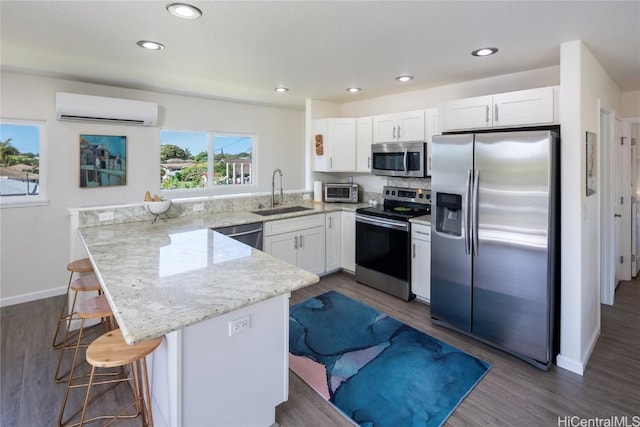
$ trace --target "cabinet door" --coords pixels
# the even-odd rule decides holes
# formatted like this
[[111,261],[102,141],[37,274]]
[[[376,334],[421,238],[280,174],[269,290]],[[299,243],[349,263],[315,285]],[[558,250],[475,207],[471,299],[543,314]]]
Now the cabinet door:
[[341,212],[326,213],[326,233],[325,237],[326,249],[326,258],[325,256],[326,263],[325,270],[328,272],[340,269],[341,267]]
[[328,142],[329,162],[329,171],[340,171],[351,172],[356,170],[356,124],[355,119],[329,119],[329,138]]
[[353,273],[355,270],[355,216],[355,212],[349,212],[343,211],[341,214],[341,264],[342,268]]
[[356,141],[357,139],[356,150],[356,157],[357,161],[356,168],[356,172],[365,172],[369,173],[371,170],[371,146],[373,138],[373,128],[372,117],[357,118]]
[[288,232],[290,233],[279,234],[265,237],[263,246],[265,252],[275,257],[297,266],[298,240],[298,234],[295,232]]
[[373,123],[373,143],[392,142],[397,141],[397,131],[396,114],[388,114],[384,115],[374,116],[372,121]]
[[431,176],[432,160],[431,152],[433,136],[436,135],[441,135],[440,125],[439,120],[439,108],[433,108],[431,109],[425,110],[425,141],[427,141],[427,176]]
[[397,133],[399,141],[425,141],[425,115],[424,110],[406,112],[397,114]]
[[416,230],[413,225],[414,229],[412,232],[412,253],[411,276],[411,282],[412,292],[415,293],[417,298],[430,303],[430,273],[431,267],[430,244],[430,227],[422,226]]
[[298,251],[298,267],[315,274],[320,274],[325,272],[325,227],[310,228],[312,229],[301,230],[298,234],[299,238]]
[[553,87],[542,88],[497,94],[493,96],[493,125],[502,127],[541,124],[553,124],[554,116]]
[[444,104],[444,111],[443,126],[445,131],[455,130],[488,128],[492,126],[492,96],[482,96],[451,101]]

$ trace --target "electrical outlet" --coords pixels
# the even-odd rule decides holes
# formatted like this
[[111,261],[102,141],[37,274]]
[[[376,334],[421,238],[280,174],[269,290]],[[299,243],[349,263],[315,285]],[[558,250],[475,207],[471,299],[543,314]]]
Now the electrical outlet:
[[229,336],[232,336],[236,334],[247,330],[251,328],[251,319],[250,315],[248,315],[243,317],[229,322]]
[[204,204],[194,204],[193,207],[193,211],[196,212],[200,212],[204,210]]
[[113,220],[114,218],[114,212],[112,211],[108,212],[104,212],[99,214],[98,217],[99,221],[106,221]]

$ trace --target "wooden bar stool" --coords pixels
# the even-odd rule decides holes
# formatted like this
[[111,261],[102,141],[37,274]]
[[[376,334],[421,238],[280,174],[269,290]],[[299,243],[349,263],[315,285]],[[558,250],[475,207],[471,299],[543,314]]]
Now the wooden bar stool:
[[[60,374],[60,369],[64,355],[67,350],[75,350],[78,345],[82,347],[87,347],[89,342],[81,343],[81,337],[86,320],[91,319],[103,319],[104,322],[113,315],[106,299],[102,294],[103,299],[96,300],[95,297],[86,301],[93,301],[92,304],[83,302],[78,305],[78,311],[76,308],[77,296],[79,292],[100,291],[101,286],[96,275],[91,273],[74,280],[70,285],[70,289],[75,293],[72,305],[73,312],[68,316],[63,340],[57,348],[61,350],[55,374],[55,381],[58,383],[64,381],[68,373]],[[80,328],[76,331],[70,331],[70,323],[74,320],[80,320]],[[96,305],[95,301],[102,301],[102,305]],[[79,308],[82,304],[82,313]],[[73,369],[74,365],[70,367]]]
[[[72,306],[70,311],[67,311],[69,296],[74,275],[74,273],[88,273],[93,272],[93,268],[89,258],[84,258],[73,261],[67,265],[67,270],[70,272],[69,281],[63,305],[60,314],[52,343],[53,348],[58,348],[62,345],[62,341],[56,342],[59,334],[61,325],[64,323],[66,324],[65,328],[67,332],[71,321],[69,320],[76,306]],[[77,292],[84,291],[83,289],[73,289],[76,293],[74,297],[74,305],[76,300]]]
[[[125,341],[119,328],[102,335],[88,347],[86,354],[86,360],[92,367],[79,425],[99,419],[109,419],[108,424],[120,418],[134,418],[141,414],[143,426],[153,426],[153,422],[151,406],[152,402],[147,372],[146,356],[152,353],[162,342],[162,337],[151,339],[138,344],[128,345]],[[118,414],[94,416],[85,420],[88,405],[94,399],[90,399],[92,387],[101,384],[117,384],[122,382],[130,382],[130,390],[133,395],[133,401],[121,410]],[[128,367],[128,376],[124,378],[95,382],[96,368],[123,368]],[[131,415],[124,414],[135,405],[136,413]]]
[[[66,406],[71,389],[79,387],[86,387],[88,383],[88,372],[85,371],[86,375],[77,375],[76,370],[84,360],[84,358],[78,362],[80,349],[88,347],[91,343],[82,341],[85,330],[85,321],[92,319],[102,319],[107,332],[115,329],[115,322],[112,318],[113,314],[105,295],[100,295],[81,302],[78,306],[77,315],[81,320],[79,331],[73,345],[62,345],[56,373],[56,381],[61,380],[66,377],[67,384],[58,422],[58,426],[63,426],[72,418],[80,413],[79,409],[65,421],[64,418]],[[58,375],[63,356],[66,350],[74,350],[73,358],[68,372],[63,375]],[[104,375],[120,375],[124,378],[124,371],[105,373]]]

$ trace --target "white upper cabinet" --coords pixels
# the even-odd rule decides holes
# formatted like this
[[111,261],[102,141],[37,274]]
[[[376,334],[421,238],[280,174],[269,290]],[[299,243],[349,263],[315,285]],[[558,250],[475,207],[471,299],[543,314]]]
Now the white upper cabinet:
[[[356,119],[350,118],[328,118],[314,121],[313,149],[314,157],[314,170],[324,172],[352,172],[356,170]],[[322,142],[314,140],[318,134],[322,136]]]
[[541,88],[470,98],[451,101],[444,104],[441,110],[444,116],[443,125],[445,131],[507,127],[540,125],[553,124],[555,120],[554,107],[554,87]]
[[373,143],[377,143],[401,141],[425,141],[425,114],[424,109],[402,113],[381,115],[373,117]]
[[364,172],[369,173],[371,170],[371,145],[373,140],[372,136],[373,126],[372,117],[365,117],[356,119],[356,172]]

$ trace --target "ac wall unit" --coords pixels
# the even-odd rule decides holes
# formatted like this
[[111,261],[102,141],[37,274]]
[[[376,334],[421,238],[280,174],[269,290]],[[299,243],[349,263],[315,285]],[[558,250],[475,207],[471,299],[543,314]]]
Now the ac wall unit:
[[78,94],[58,92],[56,95],[56,116],[58,120],[89,121],[106,123],[151,126],[156,125],[158,114],[158,104],[149,102]]

